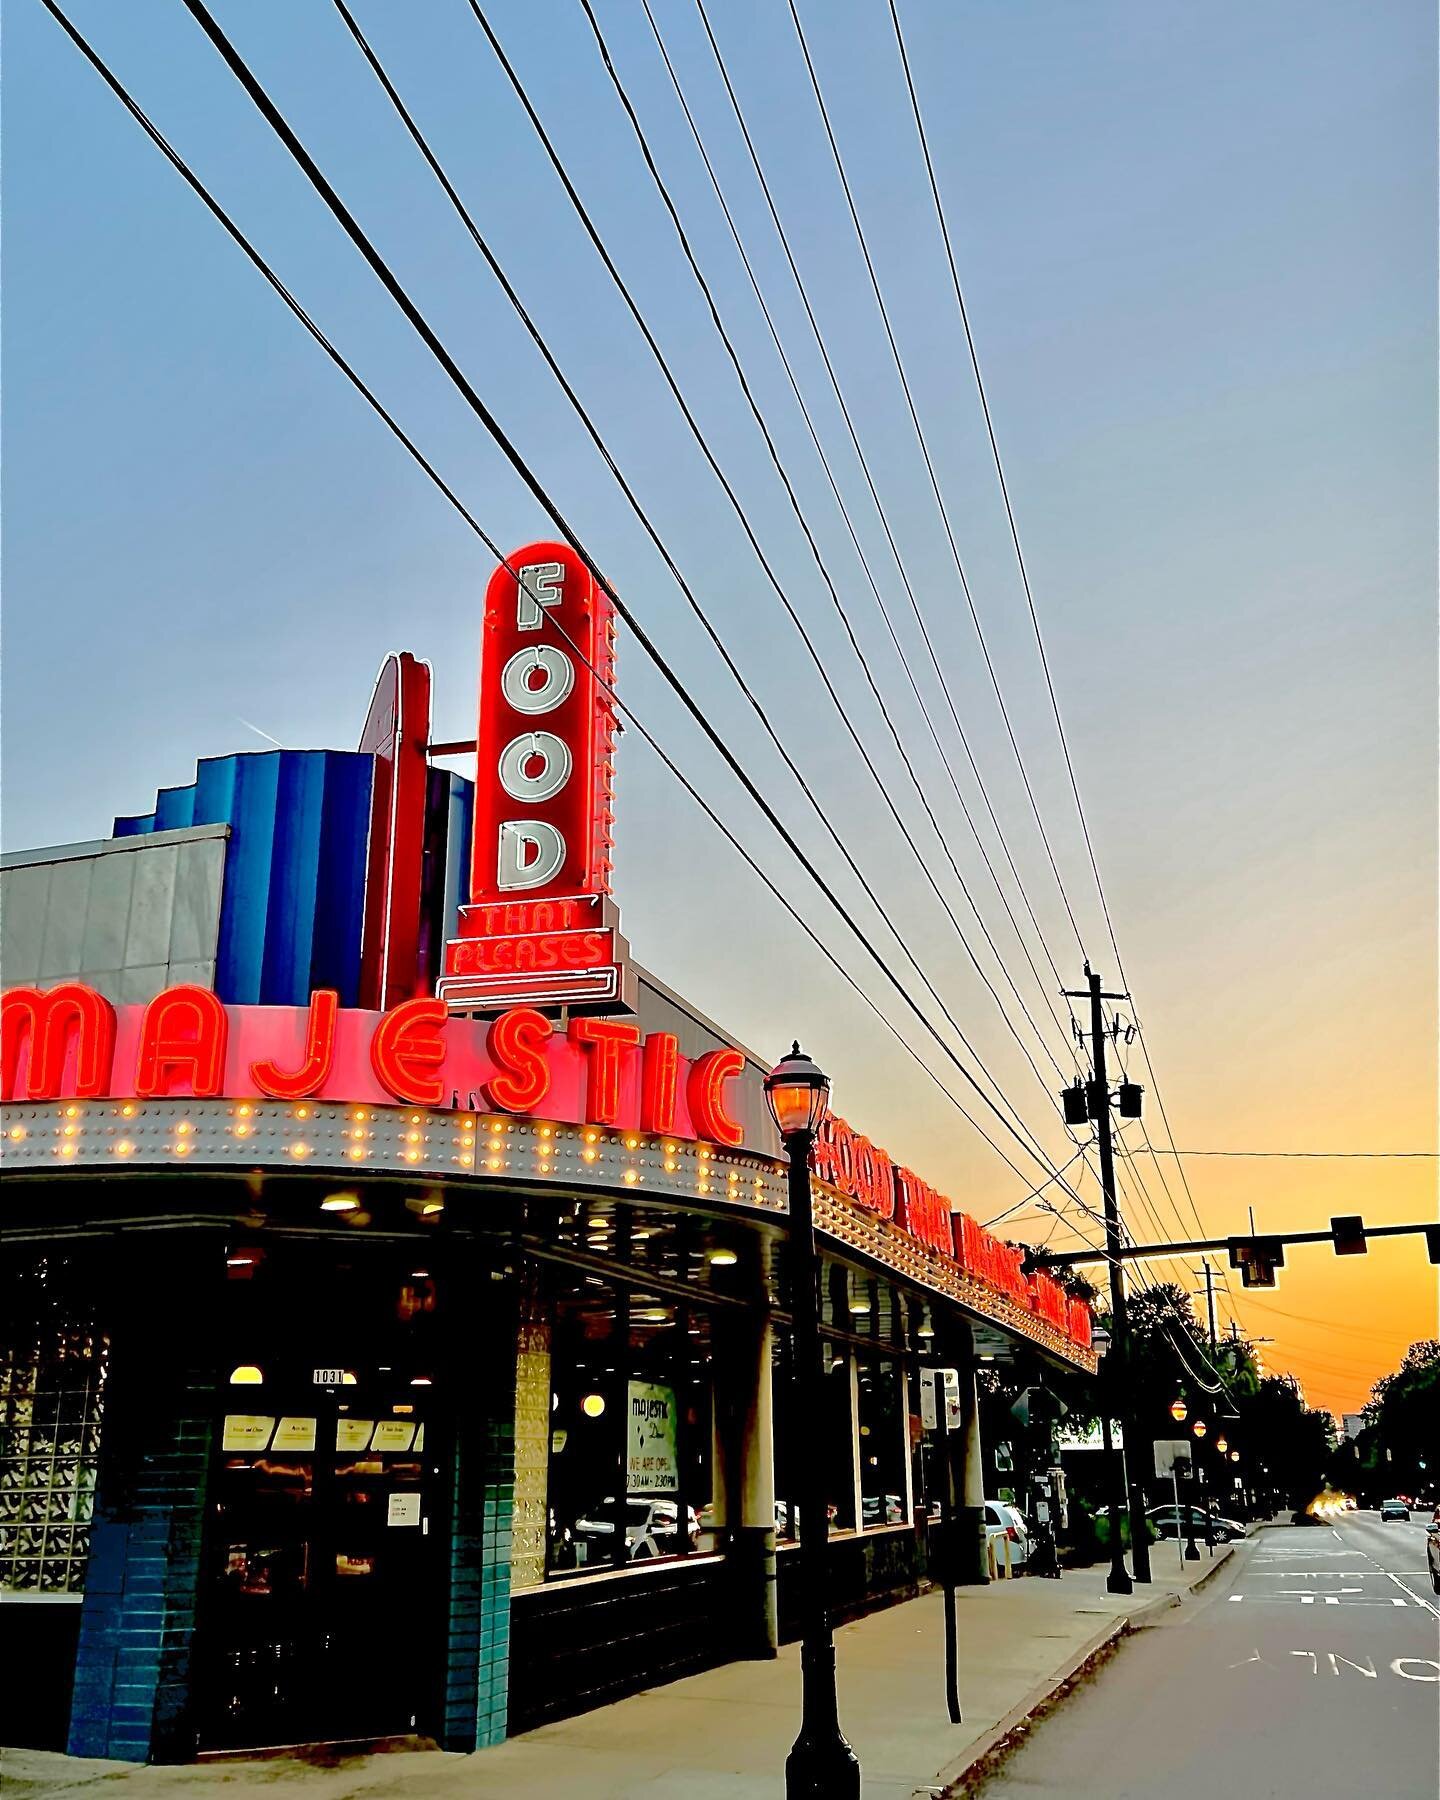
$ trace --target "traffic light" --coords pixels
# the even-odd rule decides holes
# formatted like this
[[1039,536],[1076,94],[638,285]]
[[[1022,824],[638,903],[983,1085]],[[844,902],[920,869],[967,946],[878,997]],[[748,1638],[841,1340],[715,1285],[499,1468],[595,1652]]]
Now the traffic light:
[[1331,1232],[1336,1255],[1365,1255],[1368,1249],[1362,1216],[1356,1215],[1344,1215],[1331,1218]]
[[1247,1288],[1262,1287],[1272,1288],[1278,1285],[1275,1270],[1284,1264],[1284,1244],[1279,1238],[1268,1237],[1230,1239],[1228,1246],[1230,1267],[1240,1269],[1242,1285]]
[[1431,1264],[1440,1264],[1440,1225],[1427,1225],[1425,1231],[1428,1259]]

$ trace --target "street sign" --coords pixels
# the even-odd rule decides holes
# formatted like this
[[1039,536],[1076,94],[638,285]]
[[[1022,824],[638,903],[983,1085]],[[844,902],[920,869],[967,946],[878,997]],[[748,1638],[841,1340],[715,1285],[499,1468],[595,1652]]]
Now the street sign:
[[1154,1444],[1155,1469],[1157,1478],[1188,1471],[1191,1460],[1191,1443],[1185,1439],[1175,1440],[1156,1440]]
[[923,1429],[953,1431],[961,1426],[961,1413],[958,1370],[954,1368],[921,1369],[921,1417]]
[[1023,1390],[1011,1408],[1012,1414],[1021,1425],[1027,1427],[1032,1424],[1055,1424],[1068,1413],[1068,1406],[1057,1396],[1041,1386],[1031,1386]]

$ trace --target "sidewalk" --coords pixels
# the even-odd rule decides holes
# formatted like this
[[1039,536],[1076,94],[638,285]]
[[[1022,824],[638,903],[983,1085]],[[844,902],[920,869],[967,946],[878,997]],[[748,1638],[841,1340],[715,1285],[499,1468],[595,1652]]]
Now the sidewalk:
[[[544,1800],[581,1793],[596,1800],[779,1800],[785,1759],[799,1721],[798,1645],[788,1645],[776,1661],[733,1664],[641,1693],[571,1720],[546,1726],[470,1757],[428,1750],[311,1761],[289,1756],[154,1768],[29,1751],[5,1751],[0,1769],[8,1800],[133,1794],[208,1800],[267,1788],[308,1800],[490,1800],[519,1795]],[[1106,1593],[1104,1566],[1066,1573],[1060,1582],[1026,1578],[957,1592],[963,1725],[949,1724],[944,1703],[942,1599],[936,1592],[845,1626],[836,1634],[841,1722],[862,1763],[864,1800],[904,1800],[940,1794],[1130,1623],[1177,1604],[1180,1595],[1218,1569],[1232,1552],[1222,1549],[1181,1571],[1172,1545],[1155,1545],[1153,1585],[1126,1598]]]

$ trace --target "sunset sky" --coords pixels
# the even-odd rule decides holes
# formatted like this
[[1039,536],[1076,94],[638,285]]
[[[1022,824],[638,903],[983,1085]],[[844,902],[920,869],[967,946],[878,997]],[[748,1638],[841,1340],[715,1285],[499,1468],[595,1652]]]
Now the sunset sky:
[[[1407,1151],[1410,1160],[1184,1159],[1207,1233],[1324,1227],[1339,1212],[1374,1223],[1436,1217],[1435,16],[1420,0],[901,6],[1044,636],[1133,1002],[1181,1151]],[[491,563],[36,6],[7,12],[4,834],[9,849],[105,836],[115,816],[188,779],[197,755],[354,743],[382,655],[406,647],[434,663],[438,738],[472,734],[480,601]],[[893,918],[979,1054],[1056,1163],[1074,1154],[1047,1095],[1059,1086],[1009,996],[906,783],[573,0],[504,0],[494,19],[856,722],[1047,1079],[1037,1082],[868,779],[466,8],[357,7],[570,376]],[[666,655],[879,942],[884,931],[762,737],[331,9],[223,4],[215,10]],[[835,1105],[983,1220],[1023,1199],[1023,1182],[978,1137],[783,914],[631,731],[619,750],[617,892],[635,956],[761,1053],[799,1035],[834,1077]],[[1085,950],[1116,985],[883,6],[831,0],[801,6],[978,609]],[[1038,837],[919,457],[784,7],[726,0],[711,11],[956,704],[1047,943],[1070,987],[1081,986],[1081,951]],[[74,0],[73,17],[507,548],[552,531],[181,9],[160,0]],[[1069,1065],[929,741],[823,478],[638,5],[600,9],[617,60],[855,626],[967,883],[1052,1052]],[[1436,1271],[1416,1238],[1338,1260],[1326,1247],[1295,1248],[1273,1294],[1221,1298],[1320,1406],[1356,1411],[1410,1342],[1437,1334]],[[654,8],[943,741],[974,807],[980,807],[689,0]],[[894,1000],[632,644],[622,637],[620,690],[877,1001]],[[1136,1238],[1199,1233],[1172,1157],[1127,1210]],[[1015,1231],[1071,1249],[1094,1222],[1072,1208],[1060,1222],[1030,1204]],[[1129,1140],[1169,1146],[1137,1045],[1124,1053],[1147,1103]],[[1197,1257],[1155,1269],[1196,1288]],[[958,1085],[910,1022],[901,1031]]]

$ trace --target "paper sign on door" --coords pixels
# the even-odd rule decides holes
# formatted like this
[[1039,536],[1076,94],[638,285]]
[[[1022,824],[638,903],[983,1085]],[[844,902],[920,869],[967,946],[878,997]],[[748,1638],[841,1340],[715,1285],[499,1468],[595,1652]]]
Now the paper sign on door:
[[273,1441],[272,1448],[278,1451],[283,1450],[293,1452],[313,1452],[316,1446],[316,1420],[312,1417],[281,1417]]
[[336,1451],[359,1451],[368,1448],[374,1425],[374,1420],[342,1417],[336,1422]]
[[223,1422],[222,1451],[263,1451],[268,1447],[275,1422],[274,1416],[246,1415],[226,1415]]

